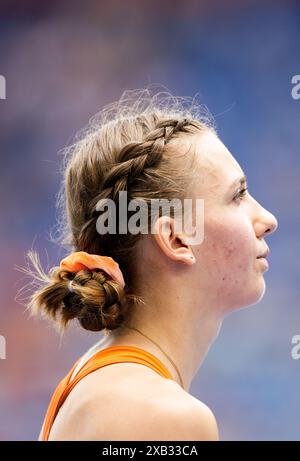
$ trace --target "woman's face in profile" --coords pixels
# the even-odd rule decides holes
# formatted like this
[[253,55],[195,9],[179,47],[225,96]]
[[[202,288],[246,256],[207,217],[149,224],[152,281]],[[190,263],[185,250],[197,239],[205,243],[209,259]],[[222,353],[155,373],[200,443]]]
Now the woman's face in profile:
[[268,267],[263,260],[256,258],[268,248],[265,237],[276,229],[278,225],[276,218],[256,201],[249,191],[245,190],[247,183],[239,181],[244,177],[244,172],[232,155],[216,135],[210,132],[194,137],[197,159],[199,163],[199,172],[196,183],[197,197],[204,199],[204,241],[193,248],[200,275],[201,293],[208,293],[217,298],[217,305],[227,313],[234,309],[257,303],[264,296],[265,287],[264,274]]

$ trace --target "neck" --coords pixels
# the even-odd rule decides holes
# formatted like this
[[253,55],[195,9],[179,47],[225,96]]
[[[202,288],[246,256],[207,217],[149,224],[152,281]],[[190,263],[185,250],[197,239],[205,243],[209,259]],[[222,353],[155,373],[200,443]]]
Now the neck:
[[[198,301],[187,300],[183,301],[175,290],[172,295],[168,294],[168,300],[162,300],[161,293],[156,299],[146,300],[144,305],[133,308],[130,319],[126,326],[136,328],[153,341],[151,341],[137,331],[121,327],[109,333],[109,345],[132,345],[143,348],[159,358],[170,372],[177,383],[181,386],[181,376],[184,389],[188,392],[192,381],[203,361],[212,343],[219,331],[223,318],[212,303],[202,304]],[[175,364],[175,368],[163,351],[170,357]],[[152,342],[159,344],[160,348]],[[181,375],[179,377],[176,368]]]

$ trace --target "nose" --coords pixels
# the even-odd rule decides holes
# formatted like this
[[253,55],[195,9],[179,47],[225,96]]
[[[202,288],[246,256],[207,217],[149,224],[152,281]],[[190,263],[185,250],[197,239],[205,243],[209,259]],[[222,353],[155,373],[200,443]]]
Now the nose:
[[255,221],[255,231],[258,238],[264,237],[265,235],[269,235],[276,231],[278,227],[278,222],[275,216],[270,212],[264,208],[260,205],[259,204],[260,210],[260,211]]

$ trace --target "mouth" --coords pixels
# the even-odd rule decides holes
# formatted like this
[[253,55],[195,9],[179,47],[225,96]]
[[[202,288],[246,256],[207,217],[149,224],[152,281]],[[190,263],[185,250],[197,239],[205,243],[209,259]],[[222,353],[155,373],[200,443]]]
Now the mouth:
[[269,264],[267,260],[267,256],[268,257],[270,252],[269,248],[266,248],[265,250],[256,257],[257,260],[258,258],[260,262],[261,260],[261,265],[262,265],[266,268],[264,269],[269,269]]
[[267,258],[269,254],[270,251],[268,247],[267,249],[262,252],[256,259],[258,259],[260,260],[262,265],[267,269],[269,268],[269,264],[267,260]]
[[256,258],[262,263],[260,264],[266,268],[264,269],[268,269],[269,268],[269,264],[266,258],[260,257],[261,258]]
[[265,250],[260,254],[259,255],[258,257],[257,255],[257,259],[267,259],[268,256],[270,251],[268,247],[266,250]]

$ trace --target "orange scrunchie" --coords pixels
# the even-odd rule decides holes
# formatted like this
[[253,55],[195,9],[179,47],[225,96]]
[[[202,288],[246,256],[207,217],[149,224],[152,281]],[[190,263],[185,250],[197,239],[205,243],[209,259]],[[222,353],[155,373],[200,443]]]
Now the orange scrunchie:
[[109,257],[91,254],[82,251],[72,253],[60,262],[60,268],[67,271],[72,272],[78,272],[78,271],[86,268],[92,270],[97,268],[101,269],[111,276],[113,280],[117,282],[124,288],[125,284],[124,280],[123,275],[119,267],[118,263],[115,262],[113,258]]

